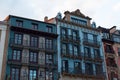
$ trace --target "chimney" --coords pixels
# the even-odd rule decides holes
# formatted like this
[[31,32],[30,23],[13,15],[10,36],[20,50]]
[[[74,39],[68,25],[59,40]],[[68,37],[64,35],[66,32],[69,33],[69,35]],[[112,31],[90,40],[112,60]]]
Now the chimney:
[[44,18],[44,22],[47,22],[48,21],[48,17],[46,15]]

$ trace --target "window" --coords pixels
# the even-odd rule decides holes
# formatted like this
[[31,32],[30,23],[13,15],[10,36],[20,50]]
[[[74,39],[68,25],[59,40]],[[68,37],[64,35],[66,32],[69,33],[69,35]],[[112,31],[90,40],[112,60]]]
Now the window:
[[0,39],[1,41],[1,36],[2,30],[0,30]]
[[40,71],[39,77],[42,78],[40,77],[44,78],[45,76],[45,72],[41,70]]
[[16,26],[19,27],[23,27],[23,21],[19,20],[16,20]]
[[113,50],[112,45],[106,45],[106,52],[111,53],[113,53]]
[[98,75],[102,75],[103,73],[102,74],[103,70],[102,65],[98,64],[95,65],[96,71],[97,76]]
[[52,64],[53,62],[53,55],[51,54],[46,54],[46,64]]
[[84,47],[84,53],[85,57],[91,57],[91,55],[90,48],[86,47]]
[[100,58],[100,53],[99,49],[94,49],[94,54],[95,58]]
[[11,80],[20,80],[20,75],[19,77],[20,73],[20,69],[18,68],[11,68]]
[[14,49],[12,55],[13,58],[11,59],[18,61],[22,60],[21,59],[21,50],[18,50]]
[[118,77],[117,73],[116,75],[115,72],[111,72],[110,76],[111,74],[111,80],[120,80],[116,77]]
[[66,54],[67,52],[67,44],[62,44],[62,54]]
[[46,71],[46,80],[53,80],[53,72],[51,71]]
[[67,60],[63,60],[62,63],[62,68],[63,72],[68,72],[68,61]]
[[73,55],[73,45],[71,44],[69,44],[69,54],[72,55]]
[[30,43],[32,47],[38,47],[38,37],[32,36],[31,37]]
[[47,26],[47,32],[52,33],[52,26]]
[[46,49],[52,49],[53,47],[53,43],[51,39],[46,39]]
[[94,43],[97,43],[97,35],[93,35],[93,39]]
[[35,63],[37,63],[38,55],[38,53],[33,51],[31,51],[29,55],[30,57],[29,58],[30,62]]
[[88,40],[88,33],[83,33],[83,36],[84,40]]
[[74,55],[76,55],[77,57],[78,53],[78,46],[74,45],[74,49],[73,47],[74,51]]
[[86,74],[91,75],[93,75],[93,67],[91,63],[85,63],[85,70]]
[[81,63],[79,62],[74,62],[74,67],[75,73],[81,73]]
[[114,58],[107,58],[107,66],[116,67],[117,67],[116,63]]
[[86,26],[87,25],[87,21],[75,18],[71,17],[72,22],[79,24]]
[[37,30],[38,30],[38,24],[32,23],[32,29]]
[[29,80],[37,80],[37,70],[35,69],[30,69],[29,72]]
[[73,31],[73,40],[77,40],[77,31]]
[[61,32],[62,38],[66,38],[67,36],[67,29],[63,28],[62,28]]
[[22,34],[17,33],[16,32],[14,36],[15,40],[14,38],[14,43],[20,45],[22,44]]

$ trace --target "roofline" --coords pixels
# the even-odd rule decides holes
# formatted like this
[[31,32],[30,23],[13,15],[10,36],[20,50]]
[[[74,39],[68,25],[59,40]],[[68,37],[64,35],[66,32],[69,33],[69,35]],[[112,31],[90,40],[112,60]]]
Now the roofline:
[[4,21],[0,21],[0,24],[6,25],[8,24]]
[[55,26],[56,25],[52,23],[48,23],[46,22],[33,19],[23,17],[12,15],[8,15],[5,20],[5,21],[9,19],[10,17],[14,17],[23,19],[30,20],[38,22],[44,23],[48,24],[53,25]]

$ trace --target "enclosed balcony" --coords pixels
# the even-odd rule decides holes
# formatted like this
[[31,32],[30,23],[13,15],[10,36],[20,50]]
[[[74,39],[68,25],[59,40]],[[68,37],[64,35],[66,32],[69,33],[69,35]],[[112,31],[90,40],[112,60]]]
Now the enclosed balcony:
[[66,51],[65,51],[61,49],[61,55],[64,59],[65,56],[65,58],[78,59],[82,59],[82,57],[83,57],[81,52],[74,52],[70,50]]
[[31,49],[36,50],[38,50],[47,52],[51,53],[55,53],[56,51],[57,50],[53,49],[53,45],[51,43],[51,45],[48,43],[39,43],[34,41],[24,40],[16,40],[13,38],[11,38],[10,41],[10,46],[13,47],[23,48],[27,48],[33,50]]
[[68,42],[79,43],[80,41],[80,37],[76,36],[68,35],[61,35],[61,40],[64,42]]
[[106,76],[106,74],[104,72],[100,71],[101,72],[93,71],[84,70],[73,68],[68,68],[62,67],[62,74],[63,76],[76,77],[84,78],[85,80],[85,78],[88,79],[88,78],[91,79],[96,79],[94,80],[100,79],[101,80],[105,80]]
[[83,39],[83,44],[89,46],[96,47],[100,47],[100,42],[89,39]]
[[83,53],[84,60],[87,61],[94,61],[94,58],[92,54],[90,53]]
[[103,62],[103,56],[94,56],[94,61],[97,62]]
[[65,76],[78,76],[78,77],[83,75],[82,70],[80,69],[68,68],[62,67],[62,75]]
[[37,61],[30,61],[30,57],[23,57],[25,56],[18,58],[14,59],[11,55],[8,55],[8,58],[7,63],[11,65],[25,66],[37,67],[41,67],[45,68],[45,64],[39,64],[38,62],[38,58]]

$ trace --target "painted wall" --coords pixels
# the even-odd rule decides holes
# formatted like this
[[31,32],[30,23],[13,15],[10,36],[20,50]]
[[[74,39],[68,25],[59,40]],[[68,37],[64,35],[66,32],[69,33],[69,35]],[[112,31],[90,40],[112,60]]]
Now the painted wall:
[[[102,49],[103,45],[102,44],[100,32],[94,31],[95,30],[90,30],[85,28],[81,28],[81,27],[68,24],[60,22],[58,22],[57,27],[57,32],[59,35],[58,40],[58,44],[57,42],[58,46],[58,62],[59,60],[58,65],[58,72],[61,72],[62,64],[62,60],[68,60],[68,63],[70,64],[68,64],[70,68],[74,68],[74,62],[76,61],[81,62],[82,66],[82,70],[85,71],[85,64],[84,60],[75,60],[67,58],[62,58],[61,55],[61,46],[60,35],[61,37],[60,32],[62,31],[60,31],[62,27],[67,28],[68,32],[68,36],[69,35],[73,34],[71,33],[71,29],[76,30],[80,31],[79,32],[80,42],[79,46],[80,44],[80,49],[79,47],[80,52],[83,52],[84,54],[84,47],[89,47],[91,49],[91,53],[94,58],[94,49],[96,49],[95,47],[89,46],[87,46],[83,45],[83,32],[89,33],[88,34],[88,39],[93,40],[93,36],[91,35],[97,35],[97,41],[99,42],[100,46],[101,47],[97,48],[97,50],[98,48],[100,52],[100,56],[102,56],[103,62],[102,61],[103,72],[106,72],[105,61],[104,63],[105,59],[104,61],[103,47]],[[91,64],[93,65],[93,71],[97,71],[95,69],[95,64]],[[63,79],[68,80],[65,78],[62,79],[62,76],[60,79],[65,80]],[[69,80],[69,78],[67,79]]]
[[9,22],[12,26],[16,26],[17,24],[16,25],[16,20],[24,21],[23,22],[23,27],[28,29],[32,29],[32,23],[38,24],[38,31],[48,32],[45,30],[47,30],[46,27],[48,26],[52,27],[53,31],[51,32],[56,34],[57,33],[56,26],[56,25],[43,22],[39,21],[31,20],[24,18],[15,17],[11,17]]
[[4,50],[5,42],[6,32],[7,26],[5,24],[1,24],[0,22],[0,32],[1,30],[0,37],[0,80],[1,80],[1,76],[2,72],[1,73],[2,67],[3,58]]

